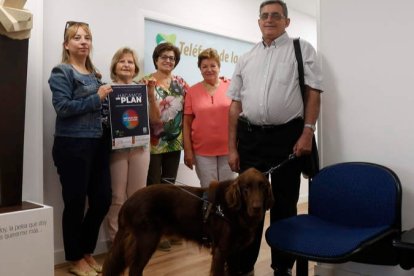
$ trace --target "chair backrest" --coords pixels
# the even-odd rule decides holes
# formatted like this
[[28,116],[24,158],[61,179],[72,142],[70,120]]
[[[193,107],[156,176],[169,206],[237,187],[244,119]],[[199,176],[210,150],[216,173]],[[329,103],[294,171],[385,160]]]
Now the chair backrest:
[[340,163],[323,168],[310,182],[309,191],[309,214],[317,216],[337,224],[346,225],[353,227],[370,227],[386,225],[401,229],[401,184],[396,174],[388,168],[377,164],[362,162],[350,162],[346,163]]

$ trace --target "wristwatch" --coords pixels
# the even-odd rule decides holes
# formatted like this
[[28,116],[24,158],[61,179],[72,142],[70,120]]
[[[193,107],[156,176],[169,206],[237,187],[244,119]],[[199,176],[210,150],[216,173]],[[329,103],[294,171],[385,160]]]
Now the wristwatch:
[[313,124],[305,124],[304,127],[307,128],[313,129],[312,130],[314,133],[316,129],[316,126]]

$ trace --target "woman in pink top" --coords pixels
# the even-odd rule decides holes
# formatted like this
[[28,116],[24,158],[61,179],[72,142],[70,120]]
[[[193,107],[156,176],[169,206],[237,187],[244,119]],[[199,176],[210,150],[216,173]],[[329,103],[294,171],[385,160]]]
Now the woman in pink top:
[[225,95],[231,81],[221,77],[219,79],[220,65],[220,58],[216,50],[209,48],[201,52],[198,57],[198,66],[204,80],[192,86],[186,95],[184,109],[184,123],[183,127],[184,143],[184,164],[192,170],[194,165],[202,187],[208,187],[212,180],[216,180],[220,181],[233,178],[235,176],[228,164],[228,116],[231,100]]

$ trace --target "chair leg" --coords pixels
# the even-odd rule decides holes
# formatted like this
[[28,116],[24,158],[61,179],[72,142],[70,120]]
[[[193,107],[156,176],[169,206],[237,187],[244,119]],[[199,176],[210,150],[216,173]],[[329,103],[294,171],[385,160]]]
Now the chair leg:
[[308,261],[305,259],[298,258],[296,262],[296,276],[308,276]]

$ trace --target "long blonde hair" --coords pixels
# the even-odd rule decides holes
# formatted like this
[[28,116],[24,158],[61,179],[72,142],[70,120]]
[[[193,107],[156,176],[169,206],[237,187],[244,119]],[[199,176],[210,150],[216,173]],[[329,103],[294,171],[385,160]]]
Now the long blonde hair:
[[[69,41],[71,39],[75,36],[77,32],[80,27],[91,37],[91,42],[92,40],[92,35],[88,24],[87,23],[79,22],[73,22],[71,21],[66,23],[65,31],[64,36],[64,40],[62,44],[62,58],[61,62],[64,63],[69,64],[70,56],[69,52],[65,47],[65,46]],[[91,60],[90,56],[90,52],[86,59],[85,65],[87,70],[92,73],[93,73],[98,77],[102,76],[97,71]],[[91,52],[92,50],[92,46],[91,44],[90,51]]]

